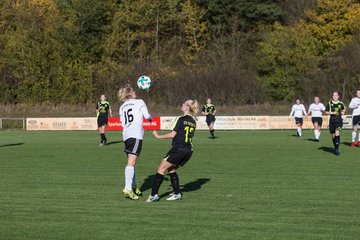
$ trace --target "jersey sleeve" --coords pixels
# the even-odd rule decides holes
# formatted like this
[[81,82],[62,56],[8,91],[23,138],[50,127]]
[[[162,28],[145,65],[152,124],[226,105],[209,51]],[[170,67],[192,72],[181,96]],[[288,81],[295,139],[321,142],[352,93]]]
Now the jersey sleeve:
[[324,111],[325,111],[325,107],[322,103],[321,105],[321,110]]
[[180,117],[177,117],[173,124],[172,125],[171,130],[177,132],[179,132],[182,126],[181,125]]
[[349,106],[349,108],[353,109],[358,107],[357,103],[356,105],[356,100],[353,98],[350,103]]
[[306,110],[304,105],[302,105],[302,110],[305,116],[306,116]]
[[309,113],[313,111],[313,105],[312,103],[309,107],[308,111]]
[[344,110],[346,109],[346,107],[344,103],[342,101],[341,104],[341,109]]
[[152,119],[151,115],[149,114],[148,109],[144,101],[142,100],[141,99],[140,106],[140,110],[146,120],[147,119],[149,121],[153,120]]

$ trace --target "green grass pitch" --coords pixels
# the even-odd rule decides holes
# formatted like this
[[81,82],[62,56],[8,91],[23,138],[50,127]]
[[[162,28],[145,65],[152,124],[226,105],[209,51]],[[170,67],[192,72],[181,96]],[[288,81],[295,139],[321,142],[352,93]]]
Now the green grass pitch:
[[0,239],[145,239],[317,239],[360,239],[360,148],[351,149],[348,145],[351,131],[342,132],[341,156],[336,156],[329,152],[332,145],[328,131],[324,130],[319,143],[311,141],[313,131],[305,131],[301,140],[293,136],[295,131],[216,131],[218,138],[214,140],[208,138],[208,132],[197,132],[194,141],[194,155],[188,164],[178,171],[184,195],[183,201],[165,202],[165,194],[172,190],[167,176],[159,192],[164,196],[159,203],[144,203],[150,191],[152,177],[162,157],[171,146],[170,140],[156,140],[148,131],[145,136],[142,155],[137,164],[138,185],[144,190],[144,195],[138,202],[123,198],[125,156],[120,132],[107,132],[109,145],[99,148],[97,132],[40,132],[0,131]]

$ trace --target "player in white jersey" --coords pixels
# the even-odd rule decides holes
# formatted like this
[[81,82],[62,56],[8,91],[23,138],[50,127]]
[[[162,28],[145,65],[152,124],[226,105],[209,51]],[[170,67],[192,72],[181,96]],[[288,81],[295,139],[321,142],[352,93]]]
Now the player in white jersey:
[[303,117],[306,116],[306,111],[304,106],[299,98],[296,99],[296,104],[293,105],[289,117],[293,116],[294,114],[295,122],[298,128],[297,129],[297,133],[298,137],[301,137],[302,135],[302,129],[303,121]]
[[[355,141],[357,133],[357,131],[360,126],[360,90],[357,90],[356,95],[356,97],[352,98],[352,99],[349,105],[349,108],[353,109],[352,118],[353,129],[352,136],[352,142],[351,147],[355,147]],[[357,143],[360,148],[360,134],[359,134]]]
[[325,106],[320,102],[320,98],[319,97],[315,97],[314,99],[314,103],[311,104],[308,111],[308,115],[312,114],[311,115],[312,118],[311,118],[313,125],[314,129],[314,133],[315,139],[318,142],[321,134],[321,130],[323,119],[322,115],[325,110]]
[[124,87],[119,89],[118,96],[119,100],[123,103],[120,107],[119,110],[120,119],[123,127],[123,140],[125,144],[125,150],[124,150],[127,155],[127,165],[125,168],[125,188],[122,190],[126,197],[135,200],[139,198],[138,196],[142,194],[140,190],[136,185],[136,178],[135,169],[136,161],[141,152],[142,146],[142,142],[144,133],[143,122],[143,118],[144,118],[151,122],[152,118],[148,111],[147,107],[144,101],[140,99],[136,99],[136,94],[133,88],[129,85],[125,85]]

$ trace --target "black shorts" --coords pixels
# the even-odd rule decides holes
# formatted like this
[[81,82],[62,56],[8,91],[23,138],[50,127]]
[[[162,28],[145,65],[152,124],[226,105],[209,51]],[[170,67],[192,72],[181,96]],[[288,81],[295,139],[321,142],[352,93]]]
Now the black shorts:
[[352,125],[355,126],[360,126],[360,115],[355,115],[357,116],[353,116],[352,121]]
[[138,156],[140,155],[142,148],[142,140],[140,139],[132,138],[128,138],[125,142],[125,148],[124,152],[128,154],[132,154]]
[[209,126],[214,123],[216,119],[214,115],[210,115],[210,114],[206,116],[206,122],[208,126]]
[[108,118],[104,117],[98,117],[97,121],[98,127],[102,127],[105,126],[106,127],[108,122]]
[[321,117],[312,117],[312,122],[313,124],[317,123],[320,127],[322,126],[323,118]]
[[165,159],[166,161],[176,166],[184,166],[190,159],[192,155],[192,152],[186,152],[180,151],[176,149],[173,148],[166,154]]
[[297,124],[301,124],[302,126],[303,122],[303,118],[299,118],[295,117],[295,123]]
[[337,131],[341,131],[343,126],[343,122],[342,118],[334,118],[330,117],[329,124],[329,130],[331,134],[333,134]]

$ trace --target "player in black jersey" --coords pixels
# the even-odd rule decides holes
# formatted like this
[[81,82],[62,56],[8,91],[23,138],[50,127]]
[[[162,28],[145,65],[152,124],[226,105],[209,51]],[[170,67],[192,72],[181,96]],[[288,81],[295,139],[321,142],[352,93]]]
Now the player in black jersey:
[[207,104],[204,105],[202,109],[202,114],[206,115],[206,122],[209,128],[209,131],[213,139],[214,137],[215,139],[214,130],[214,125],[216,118],[215,119],[216,110],[215,106],[212,103],[211,98],[207,99]]
[[112,116],[112,112],[110,104],[107,100],[106,102],[106,97],[105,95],[101,95],[100,101],[96,104],[97,121],[100,137],[100,146],[102,146],[107,143],[107,139],[105,135],[105,129],[107,125],[108,121],[108,119],[109,113],[111,117]]
[[342,117],[345,113],[346,108],[344,104],[344,103],[339,100],[339,93],[334,91],[333,95],[332,100],[328,102],[328,103],[325,110],[326,114],[330,115],[329,124],[329,128],[330,132],[332,135],[332,139],[335,149],[334,153],[337,155],[340,155],[339,147],[340,143],[340,132],[342,131],[343,121]]
[[173,191],[172,195],[166,200],[181,200],[182,196],[180,192],[180,188],[179,179],[176,170],[179,166],[184,166],[190,159],[193,152],[192,139],[194,135],[196,127],[196,122],[194,117],[198,111],[198,106],[197,101],[192,100],[188,100],[183,103],[181,110],[185,114],[177,118],[173,125],[171,133],[161,135],[156,131],[153,132],[154,136],[159,139],[172,139],[172,147],[160,164],[157,171],[152,187],[152,190],[146,202],[154,202],[159,200],[158,191],[163,181],[165,172],[168,171]]

